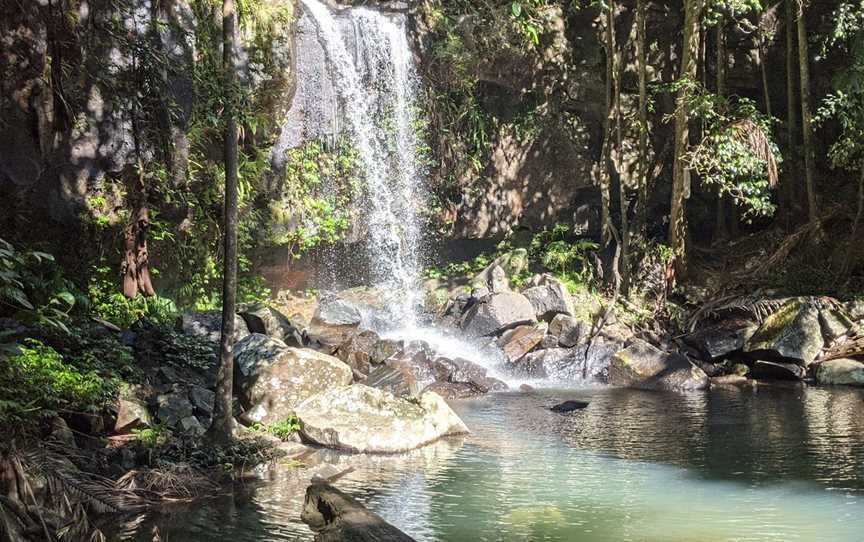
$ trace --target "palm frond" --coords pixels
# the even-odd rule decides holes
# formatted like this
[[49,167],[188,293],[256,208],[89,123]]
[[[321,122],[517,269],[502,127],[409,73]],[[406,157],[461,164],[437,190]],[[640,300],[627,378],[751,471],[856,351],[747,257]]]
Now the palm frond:
[[730,127],[734,137],[743,145],[750,149],[755,156],[766,164],[768,181],[771,188],[776,188],[779,182],[779,169],[777,159],[774,152],[774,148],[770,138],[761,125],[748,118],[745,118],[734,122]]

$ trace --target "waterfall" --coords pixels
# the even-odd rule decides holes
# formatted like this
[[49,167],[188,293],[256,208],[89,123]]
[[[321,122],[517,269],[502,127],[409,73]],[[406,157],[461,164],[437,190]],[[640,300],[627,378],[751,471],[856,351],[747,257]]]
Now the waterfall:
[[[341,119],[359,154],[359,164],[366,183],[359,209],[365,230],[368,261],[372,284],[383,292],[394,320],[406,325],[413,323],[415,309],[420,302],[418,249],[420,242],[417,207],[422,191],[422,171],[418,164],[415,109],[417,92],[417,79],[403,16],[382,13],[364,8],[353,8],[335,12],[317,0],[301,0],[303,14],[298,24],[299,31],[309,34],[314,27],[317,41],[323,51],[323,58],[299,58],[297,75],[307,88],[299,89],[274,156],[310,137],[335,136]],[[315,47],[304,46],[297,52],[301,55]]]

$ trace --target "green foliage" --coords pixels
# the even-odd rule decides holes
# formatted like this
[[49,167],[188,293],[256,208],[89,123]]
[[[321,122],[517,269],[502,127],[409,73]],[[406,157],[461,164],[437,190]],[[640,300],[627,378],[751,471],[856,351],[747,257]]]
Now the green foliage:
[[151,427],[131,430],[133,435],[138,442],[149,448],[154,448],[166,445],[172,436],[171,431],[163,424],[158,424]]
[[161,325],[167,325],[173,322],[176,318],[178,311],[176,306],[172,300],[158,296],[150,297],[140,296],[130,299],[123,295],[120,291],[116,280],[109,280],[111,272],[109,267],[101,266],[95,268],[91,275],[91,281],[88,289],[91,314],[111,323],[123,329],[127,329],[143,318],[154,324]]
[[777,182],[777,164],[783,160],[772,134],[774,119],[762,114],[752,100],[736,97],[728,98],[709,92],[698,82],[684,79],[657,88],[673,92],[684,91],[686,108],[691,117],[702,121],[704,129],[701,141],[690,149],[684,158],[705,184],[714,185],[720,194],[728,195],[744,211],[743,217],[772,216],[777,207],[772,200],[771,190]]
[[0,368],[0,396],[4,397],[0,405],[0,420],[4,423],[18,422],[52,416],[61,411],[97,411],[115,396],[119,387],[119,381],[113,378],[103,378],[95,370],[82,370],[65,361],[57,351],[38,341],[27,339],[19,348],[19,352],[11,357]]
[[534,235],[530,243],[529,254],[533,260],[538,262],[554,273],[556,277],[567,285],[569,290],[574,291],[584,285],[588,285],[594,280],[593,269],[588,260],[588,255],[599,248],[598,244],[589,239],[578,239],[570,240],[571,225],[557,222],[552,228],[545,228],[540,232]]
[[51,254],[34,251],[20,251],[4,240],[0,238],[0,315],[13,316],[22,322],[37,326],[53,327],[66,331],[70,312],[78,299],[73,293],[73,285],[64,279]]
[[834,168],[861,171],[864,167],[864,103],[864,2],[845,2],[835,10],[834,16],[835,26],[825,44],[824,55],[830,50],[845,54],[848,58],[845,69],[839,72],[832,81],[833,91],[824,98],[815,118],[816,122],[823,123],[830,119],[838,123],[840,130],[838,136],[830,146],[828,155]]
[[270,202],[271,240],[276,243],[289,245],[291,253],[297,256],[322,243],[333,243],[343,238],[350,224],[350,203],[360,193],[361,182],[358,152],[346,137],[341,136],[332,148],[321,141],[310,141],[299,147],[288,150],[285,176],[280,188],[280,196]]
[[427,268],[424,274],[425,278],[430,279],[459,278],[459,277],[468,278],[478,273],[487,267],[494,259],[494,255],[485,254],[481,254],[472,259],[460,262],[452,262],[443,267],[435,267]]
[[272,424],[266,428],[267,431],[282,440],[286,441],[301,429],[300,419],[296,415],[292,415],[284,420]]

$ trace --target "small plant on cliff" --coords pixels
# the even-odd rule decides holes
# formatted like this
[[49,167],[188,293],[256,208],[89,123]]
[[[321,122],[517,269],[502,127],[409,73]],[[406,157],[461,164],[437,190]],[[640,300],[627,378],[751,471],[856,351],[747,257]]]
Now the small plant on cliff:
[[571,291],[575,291],[583,285],[589,285],[594,279],[594,273],[588,258],[591,252],[598,250],[599,245],[591,240],[582,238],[570,240],[571,225],[557,222],[552,228],[546,228],[534,236],[531,241],[529,251],[531,258],[554,273],[557,278],[566,284]]
[[299,418],[295,415],[292,415],[284,420],[274,423],[267,427],[267,431],[282,440],[286,440],[299,431],[301,427]]

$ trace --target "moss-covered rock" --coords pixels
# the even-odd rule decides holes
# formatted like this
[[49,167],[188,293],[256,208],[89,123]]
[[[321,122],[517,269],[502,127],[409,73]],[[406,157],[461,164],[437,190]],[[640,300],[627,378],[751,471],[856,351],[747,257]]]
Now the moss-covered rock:
[[818,310],[815,306],[802,300],[796,300],[786,304],[765,320],[756,332],[745,345],[744,352],[756,359],[793,363],[806,367],[818,357],[824,345]]
[[633,345],[616,353],[612,358],[609,370],[609,384],[633,388],[659,390],[700,390],[708,387],[709,379],[703,370],[695,365],[682,355],[666,353],[642,341],[636,341]]
[[816,372],[816,379],[819,384],[826,385],[847,385],[864,387],[864,363],[853,359],[842,358],[827,361],[818,365]]

